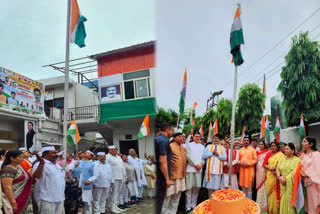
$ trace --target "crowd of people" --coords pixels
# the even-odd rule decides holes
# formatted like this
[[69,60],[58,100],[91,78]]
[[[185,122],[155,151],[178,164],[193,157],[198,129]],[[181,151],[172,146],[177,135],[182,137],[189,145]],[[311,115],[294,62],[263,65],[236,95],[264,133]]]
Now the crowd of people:
[[1,178],[0,213],[29,214],[29,213],[48,214],[76,214],[80,213],[87,214],[101,214],[109,211],[112,213],[121,213],[126,211],[130,207],[143,201],[143,195],[147,195],[147,200],[155,197],[156,168],[153,162],[154,158],[152,155],[143,154],[145,159],[139,159],[134,148],[128,151],[129,156],[119,153],[116,147],[112,145],[108,147],[108,155],[104,152],[98,152],[95,154],[89,150],[85,152],[79,152],[72,155],[67,152],[66,166],[63,168],[62,152],[58,153],[54,146],[43,147],[40,151],[35,152],[33,156],[26,147],[18,150],[0,150],[0,163],[1,167],[0,176]]
[[[159,135],[155,138],[155,150],[157,167],[156,202],[156,214],[173,214],[177,213],[179,205],[183,204],[186,213],[190,213],[199,203],[211,197],[212,193],[217,190],[229,188],[229,160],[232,156],[231,189],[240,189],[245,193],[246,197],[255,201],[266,213],[275,214],[294,214],[298,213],[292,202],[295,179],[301,176],[303,185],[306,190],[304,197],[304,208],[307,214],[320,214],[320,197],[319,193],[320,187],[320,152],[317,151],[315,138],[305,137],[302,142],[302,148],[296,149],[293,143],[282,143],[272,142],[267,144],[261,139],[255,139],[245,136],[242,141],[235,141],[232,152],[230,146],[230,136],[226,135],[223,139],[219,134],[215,134],[212,139],[206,142],[199,132],[191,132],[189,137],[182,133],[173,133],[173,127],[166,123],[161,126]],[[185,194],[185,200],[180,197]]]

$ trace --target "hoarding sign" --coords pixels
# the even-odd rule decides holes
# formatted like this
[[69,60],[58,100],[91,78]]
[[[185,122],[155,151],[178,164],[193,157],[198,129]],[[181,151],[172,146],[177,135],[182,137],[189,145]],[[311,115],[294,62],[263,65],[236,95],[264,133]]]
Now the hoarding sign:
[[9,108],[13,110],[27,113],[42,114],[44,113],[44,102],[45,88],[43,84],[38,82],[19,74],[4,68],[0,66],[0,106],[2,107]]

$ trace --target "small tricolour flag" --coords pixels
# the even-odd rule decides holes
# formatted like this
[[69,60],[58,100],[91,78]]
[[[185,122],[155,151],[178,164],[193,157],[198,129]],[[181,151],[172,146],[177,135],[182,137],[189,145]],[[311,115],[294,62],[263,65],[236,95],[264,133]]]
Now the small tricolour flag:
[[263,139],[265,136],[265,119],[263,116],[260,123],[261,124],[260,135],[260,139]]
[[204,136],[203,125],[201,124],[199,131],[199,132],[202,138]]
[[182,90],[180,92],[179,108],[180,117],[182,117],[184,113],[185,102],[186,98],[186,94],[187,80],[187,70],[185,67],[185,70],[183,80]]
[[78,143],[81,139],[79,135],[79,132],[75,121],[74,119],[70,126],[67,132],[67,141],[70,146],[72,146]]
[[240,140],[240,143],[242,143],[245,136],[246,125],[245,127],[244,125],[242,132]]
[[298,214],[304,214],[304,190],[305,192],[303,185],[302,186],[301,173],[301,163],[300,161],[296,170],[293,182],[292,199],[292,204],[296,209]]
[[231,30],[230,37],[230,42],[231,52],[235,66],[237,66],[241,65],[244,61],[242,57],[241,51],[240,48],[241,44],[244,44],[244,39],[242,25],[240,17],[240,10],[241,9],[237,8]]
[[207,142],[212,142],[213,140],[213,136],[218,133],[218,122],[216,117],[215,122],[213,126],[212,127],[210,122],[209,131]]
[[198,104],[197,102],[194,102],[193,108],[191,113],[190,120],[190,126],[193,127],[195,123],[194,119],[195,113],[195,109]]
[[138,136],[139,139],[143,138],[144,136],[148,136],[150,135],[149,122],[149,113],[144,119],[144,120],[139,131]]
[[276,139],[276,142],[280,144],[281,146],[283,142],[284,142],[282,138],[283,138],[282,133],[282,131],[280,121],[279,115],[276,119],[276,122],[274,130],[274,135]]
[[270,135],[269,124],[268,115],[266,115],[265,118],[265,128],[264,133],[265,143],[268,144],[270,143]]
[[[209,140],[213,139],[212,138],[212,133],[211,132],[212,128],[212,124],[210,121],[208,133],[207,142],[209,142]],[[211,142],[212,141],[210,141],[210,142]]]
[[81,14],[77,0],[72,0],[71,13],[71,19],[70,34],[70,38],[71,42],[77,44],[80,48],[85,47],[85,43],[86,33],[85,29],[84,22],[87,21],[86,17],[85,17]]
[[302,148],[302,141],[305,136],[306,136],[305,127],[304,123],[303,114],[301,114],[300,124],[299,128],[298,133],[300,137],[300,148]]

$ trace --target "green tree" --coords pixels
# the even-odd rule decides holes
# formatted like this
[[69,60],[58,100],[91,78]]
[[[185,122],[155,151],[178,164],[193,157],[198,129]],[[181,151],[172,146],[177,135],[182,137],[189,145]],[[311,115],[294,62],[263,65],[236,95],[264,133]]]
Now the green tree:
[[231,121],[232,113],[232,102],[230,99],[226,99],[222,98],[219,102],[217,106],[216,115],[218,122],[218,132],[223,136],[227,135],[225,134],[230,134]]
[[158,113],[156,117],[156,127],[158,128],[160,127],[162,123],[166,122],[169,123],[175,127],[177,122],[178,114],[174,111],[170,109],[167,111],[164,109],[160,107],[158,107]]
[[238,98],[237,102],[236,121],[236,126],[237,124],[236,131],[237,135],[240,135],[242,130],[243,126],[246,126],[246,133],[251,137],[252,134],[260,131],[260,122],[263,115],[264,102],[265,96],[262,91],[257,84],[250,84],[248,83],[241,87]]
[[286,65],[282,68],[281,77],[281,81],[277,89],[281,92],[283,99],[282,107],[284,107],[287,124],[290,126],[298,125],[300,120],[300,115],[303,114],[306,126],[312,122],[319,121],[320,117],[320,47],[317,41],[311,41],[308,37],[308,32],[305,32],[293,37],[291,49],[285,57]]

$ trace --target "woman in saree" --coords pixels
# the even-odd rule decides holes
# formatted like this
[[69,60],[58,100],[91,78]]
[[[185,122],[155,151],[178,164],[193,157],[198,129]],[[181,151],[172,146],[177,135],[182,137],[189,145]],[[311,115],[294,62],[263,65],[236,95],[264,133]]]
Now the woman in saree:
[[320,173],[320,154],[316,148],[316,140],[310,137],[306,137],[303,139],[302,146],[304,151],[301,155],[301,175],[303,179],[307,194],[306,193],[305,207],[305,211],[309,214],[320,214]]
[[31,189],[32,179],[31,175],[20,166],[23,159],[23,156],[21,152],[16,150],[12,150],[7,152],[5,159],[2,165],[1,171],[0,173],[3,190],[12,207],[14,214],[20,214],[33,213],[32,209],[31,196]]
[[279,213],[280,203],[280,187],[279,182],[276,177],[276,167],[278,163],[278,161],[285,155],[280,151],[279,150],[279,146],[276,142],[272,142],[270,146],[271,152],[266,155],[263,165],[266,170],[267,170],[266,175],[267,179],[266,180],[267,191],[268,203],[269,214],[277,214]]
[[266,181],[266,170],[263,166],[264,161],[267,154],[271,153],[267,148],[267,147],[263,140],[262,139],[259,143],[259,147],[260,151],[257,151],[257,155],[258,161],[256,165],[256,179],[257,197],[256,202],[260,207],[262,209],[267,212],[268,212],[268,205]]
[[279,160],[278,165],[276,169],[276,173],[278,180],[279,178],[280,186],[280,214],[297,214],[297,209],[293,206],[292,202],[293,188],[295,174],[298,166],[300,162],[300,158],[296,156],[295,149],[295,147],[293,143],[288,143],[288,144],[285,148],[285,157],[283,157]]
[[151,198],[155,196],[155,192],[156,176],[156,167],[154,163],[153,162],[154,159],[152,155],[149,155],[149,164],[145,165],[144,166],[144,173],[146,177],[147,185],[147,193],[148,199],[153,199]]

